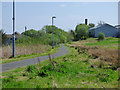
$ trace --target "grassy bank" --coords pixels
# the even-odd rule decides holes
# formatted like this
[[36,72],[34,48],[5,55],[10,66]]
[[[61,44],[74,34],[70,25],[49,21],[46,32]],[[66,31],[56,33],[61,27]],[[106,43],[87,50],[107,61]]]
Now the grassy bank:
[[74,45],[80,45],[93,46],[99,46],[100,48],[113,49],[118,49],[118,38],[108,37],[109,38],[104,38],[106,39],[102,41],[98,41],[97,38],[88,38],[87,40],[83,40],[71,43]]
[[[59,47],[55,48],[56,49],[51,49],[50,45],[48,50],[48,47],[44,46],[44,49],[42,46],[41,48],[46,50],[43,51],[42,49],[41,52],[37,53],[27,54],[23,55],[19,55],[13,58],[5,58],[1,59],[1,63],[3,64],[13,62],[27,59],[32,58],[43,56],[50,54],[52,54],[58,51]],[[46,48],[45,49],[45,47],[46,47]],[[36,49],[37,51],[37,48]],[[38,50],[39,50],[39,49],[38,48]],[[43,53],[42,54],[42,52],[43,52]]]
[[89,56],[95,59],[98,59],[102,61],[106,61],[112,63],[110,64],[114,64],[117,68],[118,67],[120,66],[119,63],[118,48],[119,50],[118,45],[118,38],[109,37],[107,38],[104,39],[106,40],[98,41],[97,38],[90,38],[86,40],[82,40],[77,42],[73,42],[71,45],[69,44],[71,47],[75,47],[78,48],[79,53],[86,51]]
[[[15,49],[15,55],[17,56],[22,55],[35,54],[42,53],[50,49],[51,47],[49,45],[35,44],[16,44]],[[2,49],[2,58],[11,57],[12,55],[12,51],[13,53],[12,48],[12,44],[9,46],[3,46]]]
[[118,71],[106,67],[109,67],[108,63],[104,61],[102,63],[100,60],[91,58],[90,56],[85,53],[80,53],[79,54],[78,49],[68,47],[68,48],[70,51],[67,55],[60,57],[54,59],[54,62],[52,58],[52,61],[47,60],[36,65],[31,65],[26,67],[14,69],[7,72],[5,72],[1,75],[3,76],[2,81],[2,87],[5,88],[117,88],[118,86]]

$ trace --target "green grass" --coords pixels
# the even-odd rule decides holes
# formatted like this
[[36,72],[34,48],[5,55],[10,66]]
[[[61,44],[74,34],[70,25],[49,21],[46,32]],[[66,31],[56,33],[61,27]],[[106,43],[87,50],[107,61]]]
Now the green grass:
[[118,38],[107,38],[106,40],[98,41],[87,43],[83,45],[96,46],[103,46],[107,45],[118,44]]
[[[41,62],[41,65],[37,64],[38,65],[32,65],[25,67],[19,68],[5,72],[2,73],[3,76],[6,76],[6,78],[3,78],[2,81],[2,87],[5,88],[117,88],[118,86],[118,73],[116,70],[106,69],[100,68],[96,66],[95,68],[94,68],[90,66],[96,63],[99,65],[99,63],[95,61],[97,61],[98,60],[91,59],[88,55],[84,53],[80,54],[73,48],[66,47],[71,51],[66,55],[54,59],[55,63],[55,69],[48,60]],[[42,70],[40,70],[40,68],[42,65]],[[43,73],[43,75],[40,74]]]
[[9,58],[1,59],[3,61],[1,63],[3,64],[13,62],[27,59],[31,58],[35,58],[36,57],[48,55],[48,53],[52,54],[58,51],[59,47],[58,47],[54,49],[49,49],[49,50],[43,53],[37,54],[34,53],[29,55],[20,55],[13,58]]
[[[106,37],[108,38],[104,38],[106,39],[102,41],[98,41],[97,38],[89,38],[85,40],[75,41],[70,44],[72,45],[80,45],[93,46],[99,46],[101,48],[113,49],[117,49],[115,50],[119,49],[119,45],[118,45],[120,42],[119,43],[119,38],[110,37]],[[69,44],[71,43],[67,43]]]

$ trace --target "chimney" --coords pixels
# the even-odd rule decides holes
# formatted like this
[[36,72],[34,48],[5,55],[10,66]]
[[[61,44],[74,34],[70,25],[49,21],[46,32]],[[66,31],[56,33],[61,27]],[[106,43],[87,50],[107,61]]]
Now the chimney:
[[87,26],[87,19],[85,19],[85,23]]

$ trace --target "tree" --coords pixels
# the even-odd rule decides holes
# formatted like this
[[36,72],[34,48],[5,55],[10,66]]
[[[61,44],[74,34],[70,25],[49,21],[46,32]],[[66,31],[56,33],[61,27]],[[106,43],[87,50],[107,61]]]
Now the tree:
[[89,23],[89,28],[95,27],[95,24],[91,23]]
[[[23,35],[24,36],[20,36],[22,37],[18,39],[17,42],[19,43],[23,43],[27,42],[28,44],[31,43],[37,43],[49,45],[52,45],[52,26],[51,25],[47,25],[43,27],[42,30],[38,30],[38,31],[31,29],[32,30],[27,30],[27,31],[22,33]],[[59,42],[63,43],[64,41],[68,41],[67,40],[68,33],[61,29],[55,26],[53,26],[53,32],[54,42],[57,41],[57,44]],[[26,34],[27,36],[28,37],[25,36]]]
[[1,35],[0,42],[2,42],[2,44],[5,44],[8,39],[6,33],[4,33],[4,32],[1,28],[0,33],[0,37]]
[[67,42],[71,42],[74,38],[74,31],[72,30],[70,30],[68,31]]
[[98,24],[98,26],[106,23],[103,21],[99,21]]
[[88,36],[88,28],[90,27],[85,24],[80,24],[78,25],[77,25],[75,30],[76,36],[76,40],[82,40],[87,38]]
[[36,30],[32,29],[28,30],[22,33],[22,34],[32,37],[37,37],[38,36],[38,32]]
[[105,37],[104,33],[100,32],[98,36],[98,40],[104,40],[105,38]]

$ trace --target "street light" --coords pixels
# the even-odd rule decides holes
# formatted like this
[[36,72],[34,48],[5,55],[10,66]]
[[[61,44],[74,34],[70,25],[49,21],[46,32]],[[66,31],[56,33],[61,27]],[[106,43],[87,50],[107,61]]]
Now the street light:
[[13,1],[13,19],[12,17],[13,21],[13,57],[15,57],[15,7],[14,0]]
[[[25,25],[25,38],[27,38],[27,34],[26,33],[27,27]],[[25,55],[26,53],[26,47],[25,49]]]
[[54,49],[54,42],[53,31],[53,19],[57,17],[53,16],[52,19],[52,49]]
[[62,32],[59,32],[59,47],[60,45],[60,33]]

